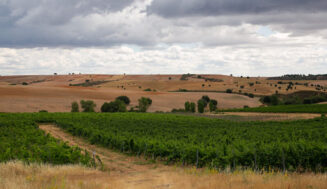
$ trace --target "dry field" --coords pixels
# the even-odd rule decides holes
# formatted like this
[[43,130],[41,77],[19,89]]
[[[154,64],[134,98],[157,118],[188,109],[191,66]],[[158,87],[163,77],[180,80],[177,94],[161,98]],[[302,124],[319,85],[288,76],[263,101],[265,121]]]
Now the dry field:
[[71,145],[77,145],[89,151],[95,151],[101,158],[104,164],[104,171],[84,167],[77,165],[54,166],[33,164],[29,165],[25,165],[20,162],[12,162],[0,164],[0,189],[32,189],[36,188],[81,189],[111,189],[120,189],[169,188],[196,188],[205,189],[209,188],[248,189],[274,189],[279,188],[292,189],[304,189],[313,188],[322,189],[327,187],[327,175],[307,173],[303,174],[291,173],[275,173],[273,172],[260,174],[249,171],[237,171],[233,173],[225,172],[221,172],[205,169],[196,169],[192,167],[170,166],[166,166],[159,163],[151,163],[141,158],[133,157],[122,154],[106,149],[92,145],[79,138],[71,136],[60,129],[51,125],[42,125],[39,127],[57,138],[66,141]]
[[[315,87],[301,85],[297,85],[296,89],[285,91],[287,84],[277,84],[277,81],[270,81],[263,77],[249,78],[244,78],[219,75],[201,75],[203,78],[190,77],[185,81],[180,80],[181,75],[54,75],[50,76],[0,76],[0,112],[36,112],[40,110],[47,110],[50,112],[66,112],[70,111],[70,105],[72,101],[87,100],[94,100],[97,104],[97,110],[98,112],[103,102],[114,100],[115,96],[126,95],[130,97],[132,102],[131,106],[137,105],[137,99],[143,96],[149,97],[153,100],[153,104],[149,110],[150,112],[161,111],[170,111],[174,108],[183,108],[185,101],[191,101],[195,102],[203,95],[207,95],[211,98],[218,100],[219,108],[240,108],[246,105],[250,107],[254,107],[262,105],[257,98],[250,98],[244,95],[221,93],[227,89],[233,89],[234,92],[251,93],[258,95],[265,95],[274,94],[277,89],[279,93],[290,93],[302,90],[310,90],[314,91]],[[70,84],[76,84],[83,83],[87,80],[92,81],[109,81],[98,85],[86,87],[78,86],[70,86]],[[194,90],[201,91],[218,91],[216,92],[172,92],[180,89]],[[222,82],[204,81],[203,77],[207,78],[224,80]],[[148,92],[143,90],[149,88],[156,91]],[[316,83],[309,81],[299,81],[301,82]],[[24,81],[29,85],[21,85]],[[251,87],[250,83],[255,83]],[[280,91],[277,87],[281,87]]]

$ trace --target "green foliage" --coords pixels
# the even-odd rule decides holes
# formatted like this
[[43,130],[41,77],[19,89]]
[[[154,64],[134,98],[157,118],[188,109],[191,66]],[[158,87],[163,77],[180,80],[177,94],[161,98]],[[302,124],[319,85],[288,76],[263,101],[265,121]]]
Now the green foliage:
[[209,102],[209,108],[210,112],[216,111],[217,110],[217,106],[218,104],[217,100],[211,99]]
[[191,102],[190,105],[190,111],[193,113],[197,112],[196,111],[196,104],[193,102]]
[[[232,93],[232,89],[228,89],[227,88],[226,93]],[[242,89],[242,86],[241,87]]]
[[125,96],[120,96],[115,99],[118,100],[122,101],[127,105],[131,104],[130,103],[130,101],[129,97]]
[[39,110],[39,113],[48,113],[48,111],[46,110]]
[[206,102],[202,99],[200,99],[200,101],[199,99],[197,103],[198,107],[198,111],[199,113],[203,113],[206,105]]
[[95,81],[85,80],[85,82],[83,83],[73,84],[69,84],[69,86],[77,86],[88,87],[98,85],[100,85],[111,81]]
[[101,112],[125,112],[127,111],[125,102],[124,102],[120,100],[116,100],[108,103],[106,101],[101,107]]
[[186,101],[188,102],[185,102],[184,107],[186,112],[190,112],[191,110],[190,102]]
[[22,82],[22,85],[28,85],[28,83],[26,82]]
[[297,105],[282,105],[274,106],[262,107],[258,107],[243,109],[233,109],[225,110],[223,111],[230,112],[262,112],[281,113],[327,113],[327,104],[301,104]]
[[[17,120],[24,116],[28,116],[32,119],[39,121],[52,121],[71,134],[83,137],[92,143],[118,150],[134,155],[141,155],[157,158],[169,162],[183,162],[187,165],[196,165],[198,152],[198,165],[224,169],[230,167],[256,168],[260,170],[282,169],[284,163],[287,170],[294,171],[299,167],[309,171],[327,171],[327,142],[326,138],[327,128],[327,118],[319,118],[310,120],[275,122],[235,122],[217,119],[169,114],[120,113],[112,114],[90,114],[86,113],[68,114],[52,114],[35,114],[33,119],[29,114],[13,114]],[[0,140],[1,145],[6,144],[6,140]]]
[[88,101],[81,100],[80,103],[83,110],[83,112],[95,112],[94,107],[95,109],[96,105],[92,100],[86,100]]
[[145,91],[152,91],[152,89],[148,88],[146,89],[143,90]]
[[79,112],[79,104],[75,101],[76,102],[72,102],[71,108],[71,112]]
[[138,100],[139,104],[139,111],[142,112],[146,112],[149,107],[151,106],[152,102],[152,100],[150,98],[142,97]]
[[204,97],[203,95],[201,99],[204,100],[205,104],[205,108],[210,101],[210,98],[206,95],[204,95]]
[[45,133],[39,129],[35,122],[31,119],[30,115],[37,115],[41,116],[46,114],[39,113],[41,114],[26,114],[17,116],[17,114],[0,114],[0,162],[5,162],[15,160],[20,160],[27,163],[34,162],[40,163],[63,164],[78,164],[91,165],[91,157],[87,154],[83,155],[80,148],[74,147],[70,147],[65,143],[57,140],[53,138],[49,135],[45,135]]

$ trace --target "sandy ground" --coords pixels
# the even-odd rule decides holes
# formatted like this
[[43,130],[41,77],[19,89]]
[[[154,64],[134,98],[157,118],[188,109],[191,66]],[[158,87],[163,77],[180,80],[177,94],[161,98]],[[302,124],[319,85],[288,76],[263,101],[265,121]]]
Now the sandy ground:
[[192,167],[170,166],[166,166],[159,163],[150,163],[142,158],[132,157],[103,148],[92,145],[80,138],[71,136],[60,129],[52,125],[40,125],[41,129],[59,139],[66,141],[70,145],[76,145],[91,152],[95,151],[101,158],[105,167],[105,171],[87,168],[75,165],[61,166],[37,165],[33,164],[29,165],[25,165],[21,163],[13,162],[4,164],[0,164],[0,189],[9,189],[60,188],[75,189],[79,188],[96,189],[113,188],[118,189],[122,188],[126,189],[161,188],[171,188],[175,189],[184,188],[193,188],[206,189],[217,188],[242,189],[246,188],[259,189],[263,188],[268,189],[284,188],[288,189],[292,188],[301,189],[313,188],[322,189],[327,185],[327,174],[314,174],[310,173],[302,174],[286,174],[273,172],[261,174],[250,171],[244,171],[231,173],[227,172],[217,172],[216,170],[200,169],[196,169]]
[[[131,107],[137,105],[137,99],[143,96],[149,97],[153,100],[153,104],[149,110],[150,112],[159,111],[170,111],[174,108],[183,108],[185,101],[191,101],[195,102],[203,95],[207,95],[211,98],[218,100],[218,108],[241,108],[245,105],[252,107],[260,106],[261,104],[257,98],[252,99],[242,95],[221,93],[205,92],[193,92],[181,93],[172,92],[180,89],[210,91],[218,91],[222,92],[231,89],[237,93],[252,93],[258,95],[269,95],[273,94],[277,91],[282,94],[287,94],[302,90],[309,90],[316,91],[315,87],[309,85],[314,81],[296,81],[300,83],[309,83],[308,87],[301,85],[296,85],[296,89],[286,91],[287,84],[277,84],[278,81],[267,80],[263,77],[244,78],[221,75],[201,75],[202,79],[196,76],[190,77],[185,81],[180,80],[181,75],[85,75],[54,75],[48,76],[44,75],[28,76],[0,76],[0,112],[36,112],[40,110],[47,110],[50,112],[65,112],[70,111],[70,106],[73,101],[88,100],[94,100],[97,104],[97,112],[105,101],[111,101],[116,97],[122,95],[126,95],[130,97],[132,101]],[[109,82],[89,87],[68,86],[72,84],[84,83],[86,80],[93,81],[107,81]],[[207,78],[222,79],[224,82],[217,82],[205,81],[202,77]],[[146,92],[143,90],[149,88],[157,92]],[[26,81],[29,85],[21,85]],[[251,87],[250,83],[255,83]],[[327,83],[323,81],[322,85]]]
[[70,111],[71,104],[73,101],[88,100],[94,100],[97,105],[97,112],[104,102],[114,100],[117,96],[124,95],[128,96],[131,100],[131,106],[136,106],[138,102],[137,99],[143,96],[150,97],[153,101],[153,103],[149,110],[150,112],[159,111],[170,111],[174,108],[183,108],[185,101],[191,101],[196,102],[203,95],[207,95],[211,98],[218,100],[220,108],[240,108],[247,104],[250,107],[260,106],[261,104],[257,98],[249,98],[243,95],[220,93],[202,93],[194,92],[190,93],[164,92],[148,92],[142,91],[124,90],[112,88],[73,87],[58,87],[36,86],[16,86],[0,85],[0,112],[36,112],[40,110],[47,110],[50,112],[66,112]]

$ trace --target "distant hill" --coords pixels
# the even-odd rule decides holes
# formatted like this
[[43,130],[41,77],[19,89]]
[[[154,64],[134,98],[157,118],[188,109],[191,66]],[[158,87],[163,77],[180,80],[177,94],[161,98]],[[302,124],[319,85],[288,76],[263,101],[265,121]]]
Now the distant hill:
[[327,80],[327,74],[320,74],[316,75],[308,74],[310,75],[294,74],[289,74],[285,75],[277,77],[269,77],[268,80]]

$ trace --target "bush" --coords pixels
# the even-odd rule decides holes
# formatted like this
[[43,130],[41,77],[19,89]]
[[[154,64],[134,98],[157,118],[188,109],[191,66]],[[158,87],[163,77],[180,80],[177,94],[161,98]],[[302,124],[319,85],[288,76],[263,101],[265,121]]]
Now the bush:
[[142,97],[138,100],[139,104],[139,111],[142,112],[146,112],[148,108],[149,108],[152,103],[152,100],[150,98]]
[[115,101],[107,103],[107,102],[104,103],[101,108],[101,112],[125,112],[127,111],[125,102],[124,102],[120,100],[115,100]]
[[92,100],[86,100],[88,101],[81,100],[80,103],[83,110],[83,112],[95,112],[94,107],[95,109],[96,105]]
[[[232,89],[228,89],[227,88],[226,93],[232,93]],[[242,89],[242,86],[241,87]]]
[[185,102],[184,107],[186,112],[190,112],[191,110],[190,102],[186,101],[188,102]]
[[115,99],[118,100],[122,101],[127,105],[131,104],[130,103],[130,99],[126,96],[120,96]]
[[210,100],[209,104],[209,108],[210,112],[216,111],[218,103],[217,101],[212,99],[213,100]]
[[26,82],[22,82],[22,85],[28,85],[28,83]]
[[201,100],[198,100],[198,111],[199,113],[203,113],[204,111],[204,110],[206,103],[203,99],[199,99]]
[[143,90],[145,91],[153,91],[149,88],[145,89]]
[[248,97],[253,98],[254,98],[254,94],[250,93],[249,92]]
[[48,113],[48,111],[46,110],[40,110],[39,113]]
[[193,113],[197,112],[196,111],[196,106],[194,102],[191,102],[190,105],[190,111]]
[[79,112],[79,106],[77,102],[75,101],[76,102],[72,102],[71,108],[71,112]]

